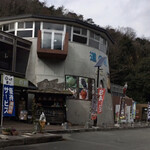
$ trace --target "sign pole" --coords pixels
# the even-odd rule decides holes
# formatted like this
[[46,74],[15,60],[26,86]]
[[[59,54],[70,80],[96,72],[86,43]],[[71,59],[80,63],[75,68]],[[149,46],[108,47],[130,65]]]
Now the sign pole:
[[[2,102],[1,113],[1,129],[3,126],[3,97],[4,87],[2,84],[2,99],[1,104]],[[3,77],[4,79],[4,75],[3,73]],[[3,84],[3,80],[2,83]]]

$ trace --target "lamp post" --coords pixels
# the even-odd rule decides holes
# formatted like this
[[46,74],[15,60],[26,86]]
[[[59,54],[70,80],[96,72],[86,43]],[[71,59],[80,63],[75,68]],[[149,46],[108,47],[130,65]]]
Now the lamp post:
[[[98,61],[96,65],[94,66],[97,67],[97,87],[96,92],[97,94],[97,90],[99,86],[99,74],[100,70],[102,70],[101,66],[102,66],[106,58],[107,57],[101,57]],[[95,120],[94,119],[94,124],[92,125],[96,126],[97,124],[97,116]],[[96,98],[97,100],[97,96],[96,94]]]

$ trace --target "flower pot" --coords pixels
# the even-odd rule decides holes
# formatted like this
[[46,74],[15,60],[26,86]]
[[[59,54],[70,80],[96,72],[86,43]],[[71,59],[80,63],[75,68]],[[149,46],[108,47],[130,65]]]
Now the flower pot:
[[6,131],[2,130],[2,134],[5,135],[9,135],[12,134],[8,131]]

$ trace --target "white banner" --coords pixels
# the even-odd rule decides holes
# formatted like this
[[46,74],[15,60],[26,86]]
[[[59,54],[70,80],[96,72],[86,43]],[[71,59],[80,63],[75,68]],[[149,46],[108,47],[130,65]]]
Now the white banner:
[[150,119],[150,102],[148,102],[148,107],[147,114],[148,116],[147,117],[149,121]]

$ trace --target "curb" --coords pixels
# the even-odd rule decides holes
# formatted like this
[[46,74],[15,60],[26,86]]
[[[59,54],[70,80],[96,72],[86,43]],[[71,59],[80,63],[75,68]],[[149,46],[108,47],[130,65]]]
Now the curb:
[[0,148],[8,147],[9,146],[13,146],[26,145],[40,143],[52,142],[59,141],[63,140],[63,137],[60,135],[47,135],[47,136],[31,137],[26,138],[14,139],[6,141],[1,141],[0,144]]
[[82,129],[84,128],[78,129],[70,129],[58,130],[46,131],[47,133],[58,134],[74,133],[85,132],[101,131],[109,131],[124,130],[138,129],[145,128],[150,128],[150,126],[139,126],[141,127],[138,126],[136,127],[110,127],[102,128],[96,127],[98,128],[94,128]]
[[[43,143],[50,142],[61,141],[63,140],[63,136],[61,135],[44,135],[43,133],[43,135],[36,137],[32,136],[34,137],[27,137],[23,138],[23,137],[16,139],[12,139],[5,141],[4,140],[0,141],[0,148],[2,148],[10,146],[28,145],[31,144]],[[54,130],[49,130],[45,131],[45,133],[58,134],[75,133],[86,132],[103,131],[108,131],[125,130],[137,129],[146,128],[150,128],[150,126],[131,126],[129,127],[102,127],[104,128],[100,127],[88,128],[87,129],[83,128],[79,129],[70,129]]]

